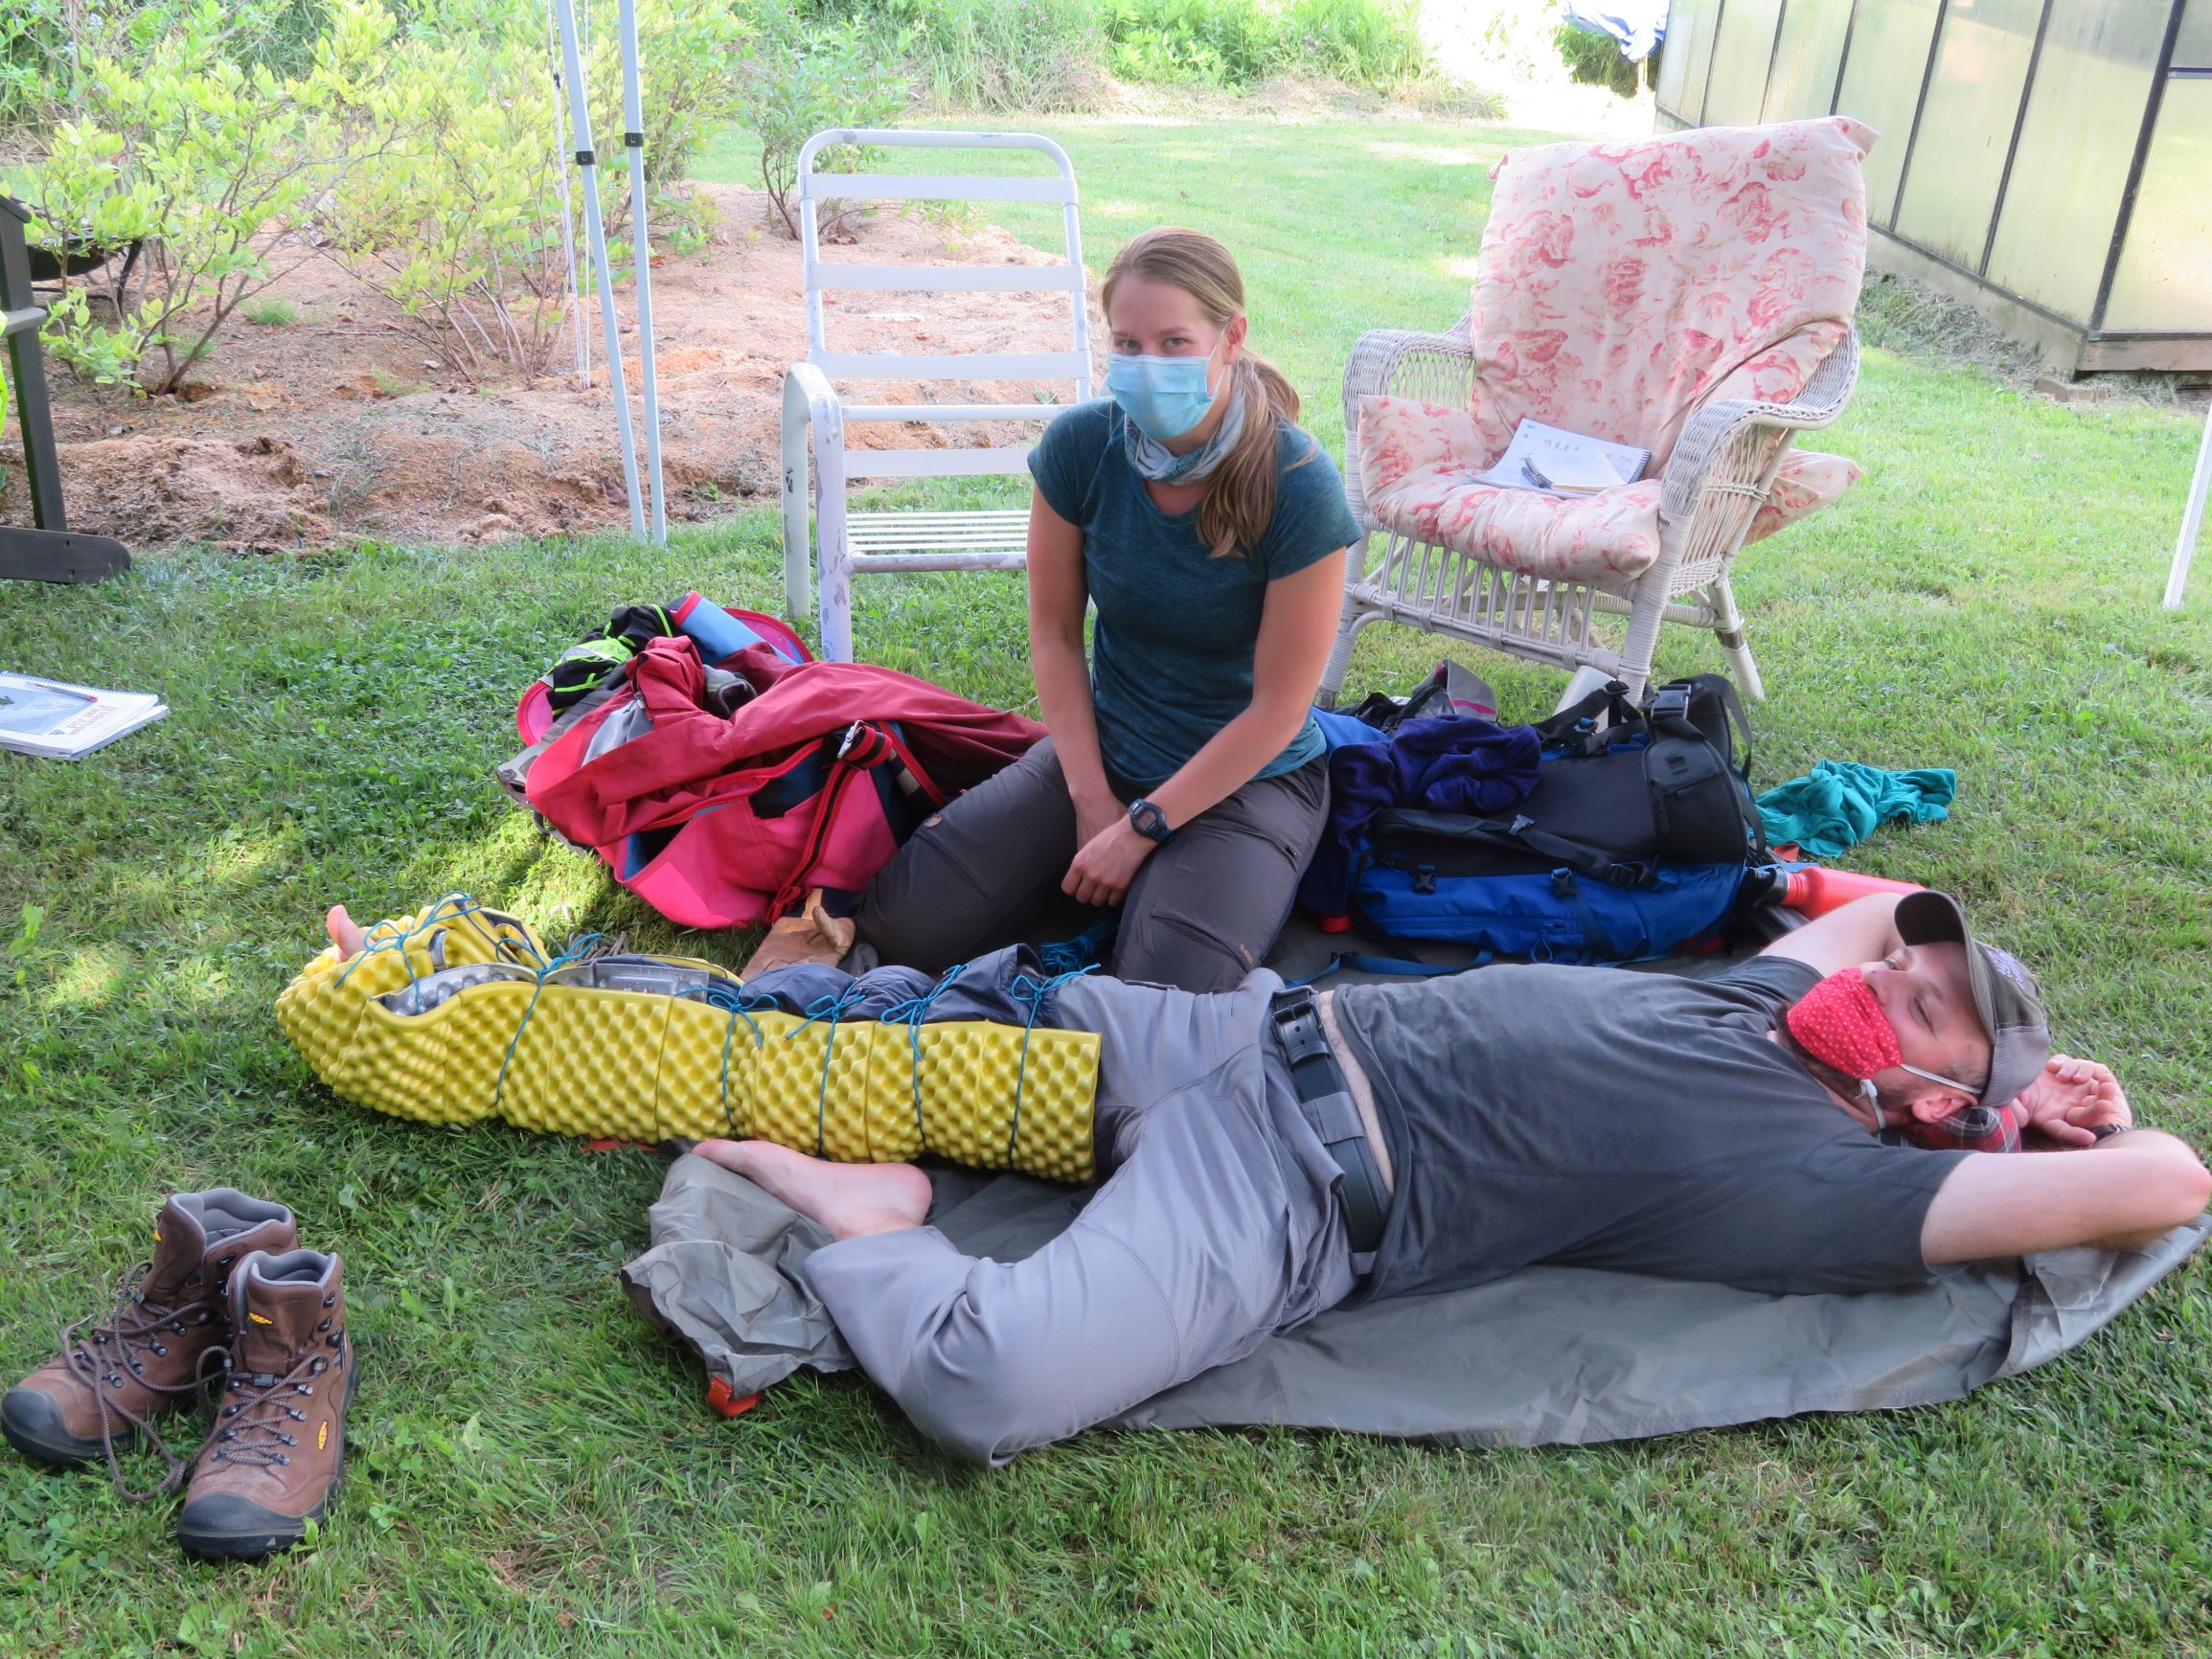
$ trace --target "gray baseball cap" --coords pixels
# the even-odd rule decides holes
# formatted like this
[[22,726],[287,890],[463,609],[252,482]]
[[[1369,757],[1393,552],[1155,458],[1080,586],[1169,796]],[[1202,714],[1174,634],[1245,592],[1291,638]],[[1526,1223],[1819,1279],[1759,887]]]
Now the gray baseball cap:
[[2039,987],[2025,966],[2010,953],[1974,939],[1957,901],[1947,894],[1923,890],[1901,898],[1894,917],[1900,938],[1908,944],[1949,942],[1964,944],[1974,1005],[1993,1047],[1990,1074],[1979,1102],[1993,1107],[2009,1103],[2041,1073],[2050,1051],[2050,1034]]

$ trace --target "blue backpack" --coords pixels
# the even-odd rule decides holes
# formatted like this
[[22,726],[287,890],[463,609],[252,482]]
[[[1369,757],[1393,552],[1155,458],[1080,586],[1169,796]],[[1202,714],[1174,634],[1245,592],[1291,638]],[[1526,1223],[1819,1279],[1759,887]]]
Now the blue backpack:
[[1542,746],[1538,785],[1513,812],[1493,818],[1389,808],[1370,819],[1353,860],[1350,918],[1366,933],[1383,940],[1453,942],[1491,956],[1571,964],[1643,961],[1692,949],[1723,931],[1745,903],[1767,897],[1767,882],[1746,883],[1747,872],[1772,864],[1749,784],[1745,722],[1733,687],[1718,675],[1703,675],[1655,688],[1639,706],[1617,681],[1536,727]]

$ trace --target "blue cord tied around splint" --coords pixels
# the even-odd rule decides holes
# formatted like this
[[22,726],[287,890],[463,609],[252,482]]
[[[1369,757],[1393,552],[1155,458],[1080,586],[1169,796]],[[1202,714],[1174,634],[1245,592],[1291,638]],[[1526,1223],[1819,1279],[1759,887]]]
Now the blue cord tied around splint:
[[764,1034],[751,1014],[762,1011],[773,1011],[779,1005],[771,993],[747,993],[740,982],[718,980],[703,988],[680,993],[687,998],[694,998],[729,1014],[721,1054],[718,1096],[727,1125],[733,1137],[739,1133],[729,1102],[729,1063],[736,1026],[741,1019],[753,1034],[757,1051],[764,1044]]
[[1040,979],[1026,969],[1016,973],[1008,985],[1009,994],[1015,1001],[1027,1003],[1027,1017],[1024,1024],[1006,1156],[1009,1167],[1014,1165],[1030,1037],[1047,1000],[1067,983],[1095,971],[1098,965],[1093,964]]
[[589,956],[604,935],[594,931],[573,936],[567,947],[559,956],[534,969],[534,981],[530,998],[521,1020],[505,1053],[496,1081],[491,1110],[497,1112],[503,1098],[504,1080],[549,977],[557,971]]
[[823,1156],[826,1128],[827,1079],[833,1052],[837,1027],[847,1012],[869,993],[856,979],[841,992],[820,997],[807,1007],[807,1018],[786,1035],[785,1041],[790,1041],[818,1019],[828,1019],[829,1025],[818,1086],[816,1157]]
[[888,1025],[903,1024],[908,1028],[912,1068],[912,1104],[918,1138],[926,1145],[922,1100],[924,1057],[920,1038],[936,1001],[969,966],[964,962],[946,969],[928,991],[894,1004],[879,1016],[881,1023]]
[[344,966],[332,987],[343,986],[356,968],[371,956],[397,951],[408,974],[410,989],[420,983],[421,976],[406,946],[415,941],[451,923],[467,921],[494,942],[497,952],[506,956],[513,945],[529,952],[536,963],[543,961],[527,942],[485,926],[478,918],[484,914],[495,914],[465,893],[455,892],[443,896],[429,907],[412,927],[395,932],[391,921],[378,922],[365,934],[363,947]]

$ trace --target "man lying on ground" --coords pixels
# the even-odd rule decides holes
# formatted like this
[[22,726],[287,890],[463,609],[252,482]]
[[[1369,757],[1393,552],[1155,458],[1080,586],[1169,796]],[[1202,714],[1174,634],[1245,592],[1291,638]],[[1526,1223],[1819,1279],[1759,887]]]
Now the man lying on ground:
[[[1427,982],[1287,992],[1268,971],[1212,996],[1087,978],[1060,990],[1064,1024],[1103,1034],[1095,1136],[1108,1178],[1067,1232],[1018,1263],[969,1258],[924,1222],[931,1187],[912,1165],[833,1165],[761,1141],[706,1141],[697,1149],[825,1225],[837,1239],[809,1260],[807,1274],[860,1364],[927,1434],[954,1452],[989,1464],[1081,1431],[1344,1301],[1468,1287],[1539,1261],[1720,1282],[1775,1293],[1867,1290],[1922,1281],[1929,1266],[2090,1243],[2117,1249],[2147,1242],[2203,1209],[2212,1176],[2184,1142],[2133,1125],[2119,1084],[2107,1067],[2053,1054],[2034,981],[2013,957],[1974,941],[1954,900],[1926,893],[1867,898],[1812,922],[1728,973],[1707,979],[1505,965]],[[2055,1156],[1976,1156],[1969,1148],[2022,1146],[2022,1132]]]

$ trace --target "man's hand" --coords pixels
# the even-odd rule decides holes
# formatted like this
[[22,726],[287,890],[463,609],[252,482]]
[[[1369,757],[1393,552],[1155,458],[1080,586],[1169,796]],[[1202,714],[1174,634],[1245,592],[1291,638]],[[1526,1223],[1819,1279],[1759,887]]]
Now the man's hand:
[[2105,1125],[2132,1127],[2132,1110],[2113,1073],[2103,1064],[2053,1053],[2041,1074],[2013,1102],[2025,1114],[2026,1125],[2063,1147],[2087,1147],[2096,1142],[2092,1129]]
[[1104,906],[1121,904],[1136,873],[1157,844],[1138,831],[1124,813],[1083,843],[1063,880],[1061,889],[1082,903]]

